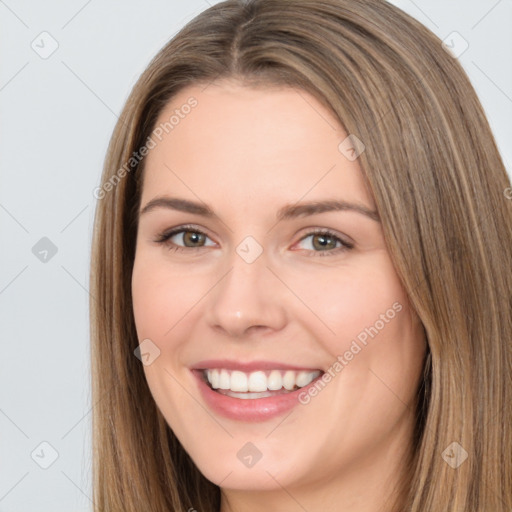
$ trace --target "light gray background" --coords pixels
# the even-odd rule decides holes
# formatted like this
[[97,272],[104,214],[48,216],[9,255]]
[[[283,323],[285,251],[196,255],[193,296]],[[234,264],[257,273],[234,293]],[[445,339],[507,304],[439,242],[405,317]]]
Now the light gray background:
[[[90,439],[91,400],[89,386],[88,265],[95,200],[92,191],[98,184],[107,144],[117,118],[132,86],[151,58],[177,30],[208,5],[209,1],[124,1],[74,0],[69,2],[0,0],[1,42],[0,95],[1,120],[0,127],[0,223],[2,239],[0,253],[0,307],[2,356],[0,360],[0,512],[63,512],[91,510]],[[509,173],[512,169],[512,30],[512,0],[415,0],[395,0],[394,3],[415,17],[443,39],[456,30],[470,47],[459,57],[477,91],[484,106]],[[43,263],[31,250],[42,237],[48,237],[58,250]],[[56,40],[59,48],[45,60],[31,47],[32,43],[40,53],[49,51]],[[47,469],[41,468],[59,455]],[[454,40],[459,49],[463,39]]]

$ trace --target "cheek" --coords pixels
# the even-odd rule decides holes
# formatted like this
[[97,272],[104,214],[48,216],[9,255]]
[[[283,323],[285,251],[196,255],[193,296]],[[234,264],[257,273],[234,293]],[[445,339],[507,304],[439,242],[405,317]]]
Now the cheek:
[[183,427],[183,414],[178,412],[190,407],[190,396],[179,382],[183,383],[185,378],[182,361],[182,355],[187,339],[187,324],[198,301],[205,292],[204,280],[190,280],[186,272],[172,271],[169,266],[157,261],[144,251],[140,251],[135,259],[132,276],[132,294],[134,318],[139,342],[148,339],[158,347],[158,355],[151,364],[144,365],[143,369],[152,395],[156,403],[165,416],[168,423],[179,429]]
[[397,319],[407,303],[407,297],[386,252],[381,251],[360,257],[337,267],[322,268],[315,272],[297,272],[289,278],[295,283],[294,291],[314,315],[305,315],[303,319],[309,319],[308,328],[330,345],[330,353],[348,348],[346,343],[358,337],[364,342],[365,334],[369,336],[366,329],[376,324],[379,331],[395,322],[387,321]]
[[299,320],[330,355],[332,375],[341,376],[336,382],[352,390],[354,401],[362,399],[377,406],[379,401],[388,397],[393,401],[398,397],[407,402],[413,399],[415,388],[412,384],[418,380],[421,370],[426,346],[422,327],[411,306],[387,253],[379,251],[360,259],[356,263],[316,273],[306,278],[304,273],[295,275],[296,292],[316,315],[303,315]]
[[207,289],[205,280],[192,279],[187,274],[186,270],[174,271],[162,264],[142,256],[135,260],[132,279],[132,293],[134,314],[139,340],[143,338],[155,338],[155,342],[165,339],[165,345],[172,343],[174,337],[169,334],[193,308],[201,299]]

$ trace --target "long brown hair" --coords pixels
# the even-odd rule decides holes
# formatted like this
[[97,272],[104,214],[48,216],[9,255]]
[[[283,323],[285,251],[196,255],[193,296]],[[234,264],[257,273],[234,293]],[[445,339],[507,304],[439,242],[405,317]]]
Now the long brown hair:
[[[144,159],[140,155],[164,106],[185,86],[230,77],[249,85],[288,85],[311,93],[334,113],[347,133],[356,135],[367,146],[359,161],[377,206],[388,248],[397,272],[424,327],[429,350],[418,398],[416,434],[411,441],[411,459],[398,510],[414,512],[453,511],[510,512],[512,505],[512,202],[505,191],[511,186],[485,115],[473,88],[457,60],[442,48],[441,41],[421,24],[383,0],[230,0],[213,6],[192,20],[160,51],[135,85],[112,136],[99,189],[91,259],[91,338],[93,410],[93,496],[96,511],[185,511],[192,507],[200,511],[218,512],[221,490],[203,477],[166,423],[155,404],[134,351],[138,345],[132,309],[131,281]],[[466,453],[468,458],[456,468],[449,460]]]

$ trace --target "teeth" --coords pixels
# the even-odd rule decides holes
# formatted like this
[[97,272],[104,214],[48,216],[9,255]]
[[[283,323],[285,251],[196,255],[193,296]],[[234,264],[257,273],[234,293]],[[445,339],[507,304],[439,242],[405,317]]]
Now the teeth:
[[[255,371],[257,372],[253,372],[249,375],[248,382],[248,387],[247,391],[256,392],[260,392],[267,391],[267,378],[264,372],[260,371]],[[233,380],[233,373],[231,377]]]
[[209,369],[204,372],[207,379],[213,389],[217,389],[230,391],[238,393],[263,393],[269,391],[277,391],[283,389],[289,391],[306,386],[310,383],[322,373],[321,371],[297,371],[285,370],[257,371],[249,373],[238,371],[232,371],[224,369]]
[[[219,376],[219,380],[218,387],[221,389],[230,389],[230,376],[228,371],[226,370],[221,370]],[[214,370],[214,372],[219,372],[218,370]]]
[[270,390],[278,390],[282,388],[282,381],[281,372],[277,370],[272,370],[270,373],[269,377],[267,379],[267,388]]
[[283,387],[288,390],[292,390],[295,386],[295,372],[291,371],[287,371],[284,375],[283,380]]
[[249,391],[248,384],[248,380],[247,376],[244,372],[238,371],[233,371],[231,374],[230,387],[231,391],[240,392],[245,392]]

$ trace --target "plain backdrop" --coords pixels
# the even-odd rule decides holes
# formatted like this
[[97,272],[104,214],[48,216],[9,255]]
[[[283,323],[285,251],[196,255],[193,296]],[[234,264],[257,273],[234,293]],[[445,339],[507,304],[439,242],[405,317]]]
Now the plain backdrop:
[[[98,185],[109,138],[129,91],[151,58],[187,21],[209,6],[206,0],[187,1],[153,0],[149,1],[75,0],[65,2],[0,0],[1,39],[0,96],[0,230],[0,313],[1,331],[0,386],[0,512],[63,512],[91,510],[90,420],[92,407],[89,385],[88,266],[93,217],[96,203],[92,190]],[[394,2],[444,39],[449,36],[460,51],[468,45],[459,58],[482,101],[509,173],[512,165],[512,0],[398,0]]]

